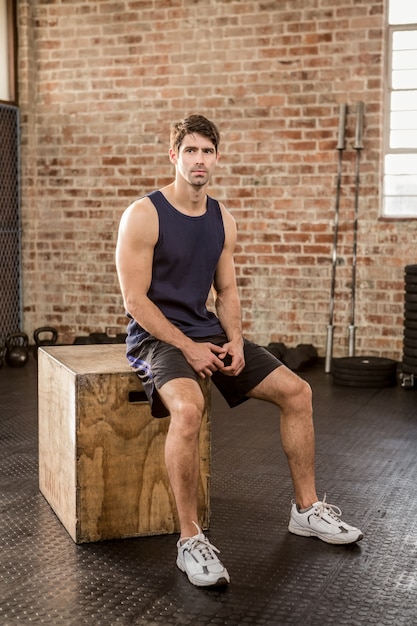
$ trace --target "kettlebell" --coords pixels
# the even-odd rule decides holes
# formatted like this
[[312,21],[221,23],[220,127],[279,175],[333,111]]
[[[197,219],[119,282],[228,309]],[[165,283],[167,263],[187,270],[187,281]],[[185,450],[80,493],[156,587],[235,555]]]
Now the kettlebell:
[[[41,346],[48,346],[55,345],[58,337],[58,331],[53,327],[44,326],[46,327],[41,327],[35,330],[33,335],[35,343],[33,351],[35,359],[39,358],[38,357],[38,348]],[[47,334],[42,338],[41,336]]]
[[6,349],[5,362],[11,367],[23,367],[27,363],[29,355],[28,344],[28,336],[22,332],[10,334],[6,339]]

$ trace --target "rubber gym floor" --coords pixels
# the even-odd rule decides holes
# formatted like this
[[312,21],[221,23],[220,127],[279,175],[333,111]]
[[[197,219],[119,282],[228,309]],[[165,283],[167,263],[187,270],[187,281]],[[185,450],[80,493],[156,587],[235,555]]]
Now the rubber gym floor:
[[175,565],[177,536],[170,535],[75,545],[37,488],[37,367],[33,357],[24,368],[15,369],[4,366],[0,371],[0,476],[1,494],[0,623],[6,626],[18,624],[87,625],[192,625],[267,626],[290,625],[417,625],[417,391],[396,386],[378,389],[335,386],[320,362],[300,375],[310,382],[314,392],[317,480],[319,494],[342,509],[344,520],[363,528],[364,540],[349,547],[331,546],[316,539],[296,537],[287,531],[292,494],[288,468],[280,446],[277,413],[271,405],[252,400],[231,411],[214,389],[212,406],[212,449],[211,522],[208,536],[221,551],[221,558],[232,576],[229,588],[206,590],[193,587]]

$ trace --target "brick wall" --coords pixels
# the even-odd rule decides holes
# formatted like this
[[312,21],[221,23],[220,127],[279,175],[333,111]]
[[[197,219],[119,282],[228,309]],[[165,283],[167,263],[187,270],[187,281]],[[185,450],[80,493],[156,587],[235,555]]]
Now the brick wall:
[[103,0],[99,2],[20,0],[19,9],[20,99],[22,118],[22,174],[24,322],[26,332],[47,324],[58,327],[61,341],[72,341],[74,336],[111,327],[123,333],[125,321],[114,265],[114,251],[118,222],[124,208],[137,197],[172,180],[173,170],[167,158],[169,123],[197,111],[216,121],[222,133],[221,160],[210,192],[226,203],[238,222],[239,238],[236,259],[246,335],[260,342],[313,343],[323,356],[328,322],[337,160],[336,143],[340,102],[348,104],[347,148],[344,154],[335,309],[335,356],[346,355],[350,305],[355,158],[353,147],[356,102],[365,101],[364,149],[361,158],[356,310],[357,354],[371,354],[400,359],[402,349],[403,267],[416,261],[416,222],[379,220],[383,99],[384,0],[298,0],[290,1],[176,0]]

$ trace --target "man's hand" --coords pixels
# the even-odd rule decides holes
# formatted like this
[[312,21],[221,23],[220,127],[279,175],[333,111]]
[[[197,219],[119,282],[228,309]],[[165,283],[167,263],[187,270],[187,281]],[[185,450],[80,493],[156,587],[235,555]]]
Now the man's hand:
[[236,376],[241,373],[245,366],[245,360],[244,355],[243,344],[240,340],[239,342],[228,342],[222,346],[223,353],[218,354],[223,363],[223,367],[219,368],[225,375],[232,376]]
[[183,351],[183,353],[187,361],[201,378],[211,377],[214,372],[220,369],[224,369],[224,364],[219,355],[225,356],[225,352],[224,347],[218,346],[209,342],[197,342],[191,341]]

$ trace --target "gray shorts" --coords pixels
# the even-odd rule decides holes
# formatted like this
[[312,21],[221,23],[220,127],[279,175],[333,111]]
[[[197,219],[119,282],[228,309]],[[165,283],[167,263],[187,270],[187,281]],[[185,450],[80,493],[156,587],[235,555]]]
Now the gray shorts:
[[[159,396],[158,390],[167,382],[176,378],[190,378],[198,381],[198,375],[188,363],[180,350],[171,345],[156,339],[151,336],[146,339],[134,350],[127,355],[130,364],[140,379],[150,403],[152,415],[159,418],[168,416],[169,412]],[[211,379],[226,400],[230,407],[234,407],[249,399],[246,394],[259,384],[265,377],[282,364],[279,360],[264,348],[250,341],[245,339],[244,344],[245,367],[238,376],[227,376],[219,371],[214,372]],[[195,340],[201,342],[210,342],[220,346],[227,342],[226,335],[215,335],[217,336]]]

